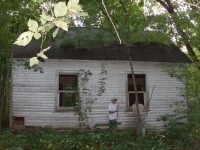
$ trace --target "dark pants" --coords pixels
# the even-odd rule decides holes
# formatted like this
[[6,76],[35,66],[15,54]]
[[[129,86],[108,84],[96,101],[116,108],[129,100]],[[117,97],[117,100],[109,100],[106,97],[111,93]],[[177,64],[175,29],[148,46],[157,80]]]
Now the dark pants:
[[109,129],[112,130],[117,128],[117,120],[115,119],[113,120],[109,120]]

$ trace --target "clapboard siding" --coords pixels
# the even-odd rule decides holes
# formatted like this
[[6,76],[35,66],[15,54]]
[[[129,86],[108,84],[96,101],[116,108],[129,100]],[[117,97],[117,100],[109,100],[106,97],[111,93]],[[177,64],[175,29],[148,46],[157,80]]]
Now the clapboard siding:
[[[92,74],[87,85],[92,95],[90,98],[97,98],[91,107],[92,111],[90,114],[90,119],[91,127],[98,123],[103,123],[108,122],[108,105],[110,102],[111,97],[116,96],[119,98],[119,109],[118,120],[122,123],[119,128],[133,127],[135,124],[135,114],[128,109],[126,100],[127,98],[127,74],[130,73],[130,69],[129,62],[125,61],[110,61],[68,60],[53,60],[49,59],[47,62],[39,64],[44,68],[44,73],[32,72],[34,71],[26,70],[14,64],[13,75],[12,116],[19,117],[25,117],[25,126],[51,126],[55,128],[70,128],[78,126],[78,116],[73,113],[75,112],[56,112],[55,110],[57,95],[58,73],[77,73],[79,69],[90,70]],[[157,128],[162,126],[162,122],[155,121],[162,115],[172,112],[172,108],[168,106],[174,101],[182,99],[184,98],[180,96],[180,88],[184,86],[174,78],[170,78],[163,70],[160,63],[142,62],[134,62],[135,73],[138,74],[144,73],[146,76],[147,95],[149,98],[153,89],[152,98],[150,105],[150,111],[147,117],[147,123],[153,128]],[[98,82],[101,77],[106,77],[105,84],[106,82],[106,90],[101,96],[97,96],[98,92]],[[100,75],[102,63],[109,74],[103,75],[105,76]]]

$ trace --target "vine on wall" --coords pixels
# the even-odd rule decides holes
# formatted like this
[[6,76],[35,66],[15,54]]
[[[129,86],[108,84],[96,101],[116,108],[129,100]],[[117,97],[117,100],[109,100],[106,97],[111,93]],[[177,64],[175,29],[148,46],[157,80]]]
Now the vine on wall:
[[[95,100],[97,100],[97,98],[92,96],[94,96],[94,94],[92,94],[92,90],[88,88],[88,84],[89,80],[92,75],[91,71],[90,70],[86,70],[82,69],[77,72],[79,72],[78,76],[79,78],[79,82],[78,86],[76,104],[74,110],[75,110],[75,114],[78,115],[79,127],[80,128],[89,129],[90,127],[90,121],[89,119],[91,115],[92,110],[91,107]],[[106,89],[105,86],[106,83],[105,83],[107,72],[105,68],[105,64],[102,64],[101,67],[101,72],[99,73],[100,77],[99,81],[98,79],[98,84],[97,88],[98,88],[97,92],[97,96],[102,96]]]
[[89,116],[92,110],[91,111],[91,106],[94,102],[94,101],[91,96],[91,90],[87,88],[87,86],[89,79],[92,75],[92,73],[88,70],[87,70],[82,69],[78,71],[79,73],[79,84],[77,94],[77,99],[76,104],[74,110],[75,110],[75,114],[78,115],[79,127],[80,128],[90,128],[89,120]]
[[108,74],[107,70],[105,69],[105,65],[106,64],[102,63],[101,68],[101,72],[99,73],[100,77],[99,81],[98,82],[98,91],[97,96],[101,96],[106,90],[105,85],[106,84],[105,81],[107,79],[106,75]]

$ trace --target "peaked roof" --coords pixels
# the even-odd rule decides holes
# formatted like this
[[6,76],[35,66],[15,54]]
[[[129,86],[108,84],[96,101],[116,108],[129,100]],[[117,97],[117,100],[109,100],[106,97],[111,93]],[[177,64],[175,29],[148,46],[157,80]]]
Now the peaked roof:
[[[116,44],[105,45],[101,42],[96,39],[92,41],[90,41],[90,43],[85,42],[86,47],[78,47],[74,45],[76,44],[67,44],[63,41],[66,41],[70,39],[68,38],[62,41],[58,40],[57,40],[48,44],[51,45],[50,51],[49,49],[45,54],[50,58],[48,59],[70,59],[93,60],[129,60],[128,52],[126,47],[124,45]],[[177,46],[173,45],[163,45],[156,43],[134,43],[130,48],[131,53],[133,60],[134,61],[157,62],[161,62],[182,63],[191,63],[191,61]],[[16,45],[13,46],[13,57],[16,58],[30,58],[34,56],[39,52],[39,48],[40,46],[38,42],[34,41],[25,47],[21,47]],[[80,43],[84,43],[85,39],[82,37],[77,41],[75,42]],[[84,33],[80,33],[84,35],[87,33],[85,32]],[[74,36],[74,32],[73,35],[71,36]],[[87,38],[86,36],[83,37]],[[88,34],[91,35],[91,33]],[[73,38],[76,39],[76,37]]]

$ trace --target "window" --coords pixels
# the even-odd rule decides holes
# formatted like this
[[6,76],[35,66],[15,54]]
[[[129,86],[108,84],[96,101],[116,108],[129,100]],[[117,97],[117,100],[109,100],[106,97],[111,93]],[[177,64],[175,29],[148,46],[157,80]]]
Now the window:
[[[145,99],[146,95],[145,96],[146,92],[146,87],[145,74],[135,74],[136,81],[136,85],[138,92],[138,101],[140,104],[144,104]],[[132,106],[135,102],[135,95],[134,88],[132,80],[132,75],[130,74],[128,74],[128,89],[127,87],[128,91],[128,106]]]
[[60,74],[59,77],[59,81],[58,98],[58,106],[59,108],[74,107],[76,102],[77,94],[77,86],[78,84],[77,75],[64,75]]

